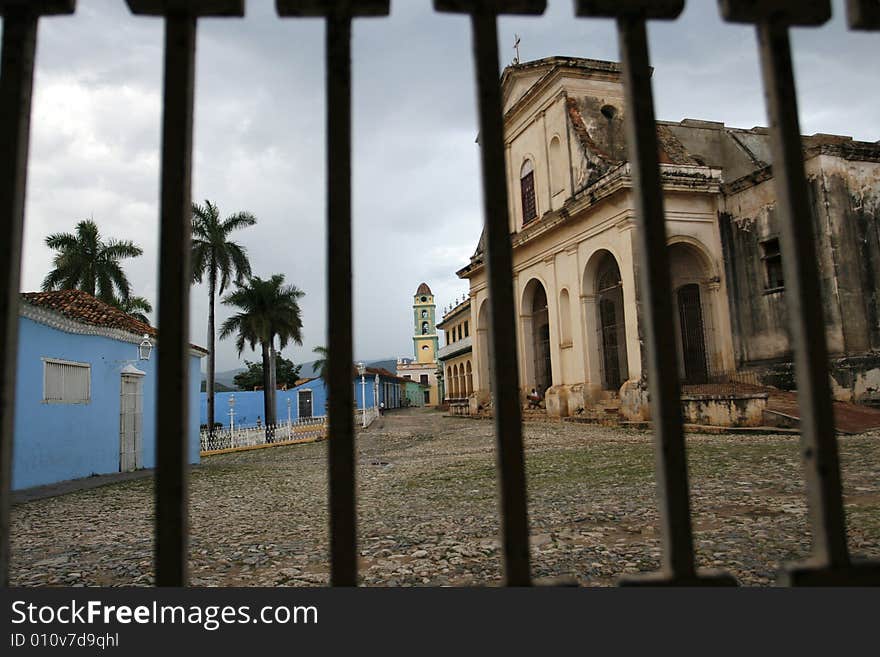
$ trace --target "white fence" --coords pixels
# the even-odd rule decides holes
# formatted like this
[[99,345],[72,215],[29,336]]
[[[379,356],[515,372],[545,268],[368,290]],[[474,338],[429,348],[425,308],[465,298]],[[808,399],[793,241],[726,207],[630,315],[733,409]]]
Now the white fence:
[[270,444],[312,440],[325,438],[327,431],[327,417],[317,417],[272,426],[246,427],[236,427],[231,431],[226,428],[215,429],[213,436],[206,430],[202,430],[200,436],[201,452],[209,452]]
[[370,407],[365,410],[361,409],[357,409],[355,413],[355,428],[362,427],[366,428],[370,426],[374,420],[378,419],[379,413],[378,408],[374,407]]

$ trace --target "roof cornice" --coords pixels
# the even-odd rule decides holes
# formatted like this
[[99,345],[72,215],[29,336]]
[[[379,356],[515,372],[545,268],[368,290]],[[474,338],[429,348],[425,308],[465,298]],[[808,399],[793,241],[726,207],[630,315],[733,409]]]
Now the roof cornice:
[[[33,305],[22,298],[19,308],[19,316],[66,333],[81,335],[87,335],[98,336],[133,344],[140,344],[143,339],[143,335],[115,328],[103,327],[76,321],[61,313],[44,307]],[[208,351],[194,345],[190,345],[191,353],[201,356],[207,355]],[[158,342],[157,337],[150,337],[153,341]]]

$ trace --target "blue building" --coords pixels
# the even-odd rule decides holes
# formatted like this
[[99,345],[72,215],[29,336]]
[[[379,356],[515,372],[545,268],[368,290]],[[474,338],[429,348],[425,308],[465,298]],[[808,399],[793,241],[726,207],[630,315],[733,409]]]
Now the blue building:
[[[288,422],[288,408],[291,421],[327,415],[327,391],[325,382],[321,378],[305,379],[292,389],[276,391],[277,407],[276,425]],[[357,409],[363,408],[365,397],[367,409],[376,406],[376,398],[387,410],[403,406],[405,380],[384,369],[366,368],[362,387],[361,377],[355,374],[353,382]],[[265,423],[263,397],[263,390],[215,393],[215,421],[228,428],[230,421],[229,409],[234,409],[234,421],[236,426],[256,426],[258,417],[261,423]],[[207,424],[207,393],[201,392],[200,424]],[[234,397],[234,405],[229,403]]]
[[[155,443],[157,330],[81,291],[69,290],[55,292],[27,293],[21,295],[15,405],[12,488],[20,489],[93,475],[155,467]],[[187,438],[191,463],[199,462],[198,394],[200,378],[200,361],[208,352],[194,345],[190,352],[190,428]],[[149,360],[141,360],[141,352],[147,352],[151,345]]]

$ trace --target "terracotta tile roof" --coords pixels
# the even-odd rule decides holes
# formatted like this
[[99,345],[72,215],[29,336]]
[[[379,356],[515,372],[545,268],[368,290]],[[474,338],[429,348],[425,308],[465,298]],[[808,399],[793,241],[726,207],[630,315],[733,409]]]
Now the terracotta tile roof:
[[33,305],[49,309],[81,323],[108,328],[117,329],[140,335],[147,334],[154,337],[158,335],[156,329],[135,319],[122,311],[101,301],[88,293],[78,290],[63,290],[59,291],[22,293],[22,299]]
[[[134,318],[122,311],[85,292],[78,290],[62,290],[47,292],[29,292],[21,294],[22,300],[31,305],[51,310],[77,322],[94,326],[125,331],[140,336],[146,334],[154,338],[158,336],[157,329]],[[203,348],[196,345],[189,345],[195,349],[206,352]]]
[[418,288],[416,294],[419,295],[432,295],[431,290],[427,284],[423,282]]

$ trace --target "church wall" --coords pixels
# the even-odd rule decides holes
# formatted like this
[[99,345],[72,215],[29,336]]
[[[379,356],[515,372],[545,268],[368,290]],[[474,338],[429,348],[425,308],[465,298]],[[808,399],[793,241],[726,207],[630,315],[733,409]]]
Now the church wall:
[[[619,82],[610,80],[562,77],[549,86],[535,101],[532,112],[511,117],[505,129],[511,231],[517,231],[523,228],[523,214],[520,181],[520,171],[526,159],[532,160],[535,168],[535,190],[538,219],[548,211],[559,209],[572,195],[594,181],[597,176],[596,164],[584,150],[571,128],[567,103],[569,98],[581,108],[588,129],[595,138],[599,147],[615,157],[623,152],[623,89]],[[614,118],[610,120],[601,115],[601,109],[609,105],[614,107]],[[558,139],[559,151],[551,148],[554,138]]]
[[[531,335],[528,287],[531,281],[538,280],[547,292],[553,388],[565,389],[564,410],[569,413],[598,399],[602,386],[602,361],[596,300],[595,263],[604,251],[613,255],[620,269],[625,320],[625,350],[627,371],[622,373],[624,380],[639,380],[643,370],[642,339],[638,308],[635,214],[629,192],[622,191],[583,210],[547,232],[516,246],[514,250],[514,295],[516,302],[517,341],[521,390],[528,391],[535,383],[534,363],[535,355]],[[712,313],[706,322],[715,359],[713,370],[733,368],[733,351],[721,257],[721,242],[716,219],[717,195],[701,193],[668,193],[666,198],[670,239],[702,254],[705,270],[698,279],[707,291],[706,313]],[[479,309],[487,298],[485,269],[471,277],[472,322],[477,328],[477,337],[474,343],[475,389],[488,391],[488,384],[482,375],[486,371],[480,364],[484,356],[479,336]],[[566,311],[563,290],[568,299]]]
[[[880,207],[880,164],[855,162],[827,155],[819,155],[806,161],[813,227],[817,240],[822,301],[835,395],[840,399],[865,399],[880,395],[880,356],[880,300],[876,297],[880,278],[880,237],[877,224]],[[768,290],[763,243],[780,235],[772,178],[732,195],[719,215],[730,296],[737,360],[742,367],[759,370],[767,383],[790,389],[795,386],[784,290]]]

